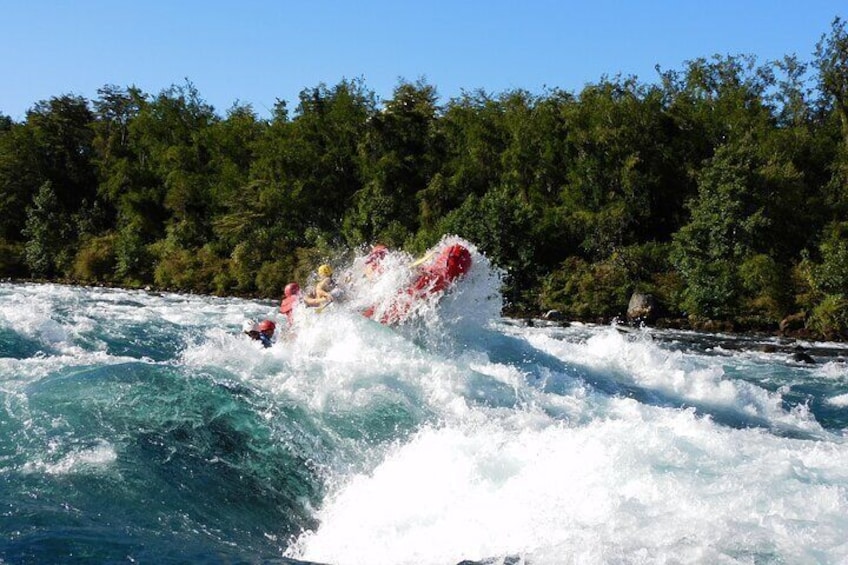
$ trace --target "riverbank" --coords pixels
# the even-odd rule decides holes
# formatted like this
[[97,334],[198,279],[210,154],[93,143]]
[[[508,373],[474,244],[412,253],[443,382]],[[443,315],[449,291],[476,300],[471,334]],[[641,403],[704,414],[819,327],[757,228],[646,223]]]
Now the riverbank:
[[819,333],[805,326],[805,316],[799,315],[789,316],[779,323],[754,323],[750,321],[739,321],[700,319],[685,317],[659,317],[649,320],[628,320],[626,316],[605,318],[592,318],[586,319],[568,318],[556,310],[544,312],[504,312],[505,317],[529,321],[538,320],[564,325],[573,322],[606,325],[616,324],[625,327],[644,327],[662,330],[676,330],[740,336],[769,337],[795,341],[813,341],[843,343],[848,343],[846,336],[830,336]]
[[[620,317],[583,319],[577,318],[567,318],[557,310],[541,311],[522,311],[505,308],[503,312],[504,317],[517,320],[523,320],[531,325],[538,320],[564,325],[574,322],[602,325],[616,324],[629,327],[644,326],[650,328],[757,337],[773,337],[796,341],[810,341],[848,343],[848,336],[826,336],[806,327],[804,314],[789,316],[779,323],[756,323],[749,321],[714,320],[664,316],[649,320],[628,320],[625,315]],[[278,299],[255,293],[241,293],[235,292],[224,294],[201,293],[180,288],[160,287],[150,284],[135,286],[113,284],[104,282],[90,283],[64,279],[56,280],[17,278],[8,277],[0,279],[0,283],[19,284],[57,284],[67,286],[142,291],[152,293],[170,293],[197,296],[216,296],[222,298],[239,298],[250,300],[273,302]]]

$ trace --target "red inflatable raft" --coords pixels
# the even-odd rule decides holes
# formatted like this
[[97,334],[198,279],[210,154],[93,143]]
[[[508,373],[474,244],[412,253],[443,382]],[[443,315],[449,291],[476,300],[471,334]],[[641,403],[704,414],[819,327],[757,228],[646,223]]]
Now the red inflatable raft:
[[[472,260],[470,252],[463,245],[455,244],[442,249],[433,260],[420,267],[418,275],[410,286],[399,293],[379,319],[380,323],[391,325],[403,322],[408,316],[415,303],[432,295],[446,291],[471,268]],[[368,317],[373,317],[376,308],[372,307],[363,313]]]

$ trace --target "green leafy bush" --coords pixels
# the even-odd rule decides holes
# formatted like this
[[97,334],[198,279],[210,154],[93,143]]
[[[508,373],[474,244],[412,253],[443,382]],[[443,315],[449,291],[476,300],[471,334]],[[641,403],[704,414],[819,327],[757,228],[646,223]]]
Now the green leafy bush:
[[569,317],[582,320],[597,319],[610,319],[624,316],[632,289],[626,270],[619,264],[613,261],[591,264],[576,257],[571,257],[563,263],[561,267],[544,279],[540,299],[543,308],[559,310]]
[[72,271],[72,276],[76,279],[83,282],[110,282],[113,278],[117,261],[115,246],[118,238],[117,234],[110,234],[103,236],[90,238],[81,246],[74,260]]
[[266,262],[261,265],[256,276],[256,287],[260,295],[267,297],[280,297],[286,284],[290,281],[291,265],[291,261],[287,259],[281,259],[276,261]]
[[788,288],[789,279],[785,268],[777,263],[773,258],[763,254],[757,254],[744,261],[739,268],[739,274],[742,284],[742,290],[744,294],[744,314],[748,316],[759,317],[765,322],[779,322],[788,312],[789,295]]
[[806,326],[827,339],[843,339],[848,338],[848,299],[843,295],[827,295],[813,310]]
[[213,293],[216,289],[216,277],[218,273],[226,269],[227,261],[215,255],[209,248],[205,247],[198,249],[184,249],[170,245],[158,251],[160,258],[155,268],[154,275],[156,284],[161,287],[201,293]]
[[26,275],[27,271],[25,263],[25,251],[23,242],[8,242],[0,237],[0,276],[9,277],[21,277]]
[[812,270],[813,280],[817,290],[827,294],[844,294],[848,289],[848,223],[841,223],[830,226],[827,237],[820,246],[820,250],[822,261]]
[[231,255],[228,266],[228,270],[232,279],[234,279],[236,290],[243,292],[249,292],[255,290],[256,274],[262,263],[262,256],[258,247],[247,242],[241,242],[236,246]]

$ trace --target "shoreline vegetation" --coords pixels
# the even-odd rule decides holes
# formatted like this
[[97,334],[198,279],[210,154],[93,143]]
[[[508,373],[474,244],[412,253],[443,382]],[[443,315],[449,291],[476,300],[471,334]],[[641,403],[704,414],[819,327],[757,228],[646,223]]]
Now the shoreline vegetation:
[[293,110],[280,100],[267,120],[238,102],[220,116],[189,81],[152,95],[133,87],[104,86],[93,101],[69,93],[38,102],[19,123],[0,112],[0,278],[278,299],[287,281],[305,281],[317,265],[379,242],[417,255],[448,233],[467,239],[506,273],[503,290],[509,317],[529,317],[554,311],[565,320],[596,321],[625,320],[633,296],[649,296],[656,302],[650,323],[711,331],[772,332],[830,341],[848,339],[848,35],[845,22],[836,17],[805,60],[793,55],[761,64],[749,55],[714,56],[685,62],[679,70],[658,69],[655,83],[628,76],[605,77],[575,93],[554,88],[537,95],[518,89],[497,94],[477,90],[441,103],[435,87],[422,80],[398,83],[391,99],[381,100],[359,79],[303,89]]

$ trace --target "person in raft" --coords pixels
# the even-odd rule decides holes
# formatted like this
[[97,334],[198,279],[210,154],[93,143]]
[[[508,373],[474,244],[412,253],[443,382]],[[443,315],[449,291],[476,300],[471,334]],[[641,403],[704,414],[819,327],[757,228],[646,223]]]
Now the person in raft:
[[379,244],[375,244],[371,249],[365,260],[365,265],[364,272],[365,276],[368,280],[372,280],[383,272],[382,263],[388,253],[388,249],[385,245]]
[[312,307],[322,307],[339,298],[342,292],[337,287],[333,277],[333,270],[331,266],[327,264],[322,264],[317,271],[319,279],[313,290],[306,295],[303,300],[306,305]]
[[299,286],[296,282],[292,282],[287,284],[284,290],[284,295],[281,301],[279,310],[282,314],[286,315],[289,326],[293,325],[294,321],[293,314],[293,310],[297,303],[302,299]]
[[276,327],[275,323],[271,320],[265,319],[257,324],[249,320],[244,322],[242,331],[252,339],[260,341],[265,348],[271,347],[273,338]]

